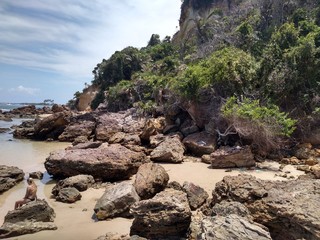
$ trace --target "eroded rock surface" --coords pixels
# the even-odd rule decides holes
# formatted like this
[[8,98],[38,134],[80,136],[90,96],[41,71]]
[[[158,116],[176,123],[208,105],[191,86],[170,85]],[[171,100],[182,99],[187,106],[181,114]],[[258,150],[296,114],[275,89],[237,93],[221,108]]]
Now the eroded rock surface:
[[151,152],[150,157],[152,161],[157,162],[179,163],[183,162],[183,155],[185,151],[184,145],[182,143],[180,139],[177,135],[172,136],[166,137],[164,141],[163,141]]
[[130,208],[134,216],[134,220],[130,231],[130,235],[136,235],[150,239],[179,239],[179,237],[185,237],[191,221],[191,212],[187,198],[186,193],[172,189],[167,189],[159,193],[149,200],[143,200],[135,204]]
[[140,166],[136,175],[134,186],[138,194],[141,198],[142,199],[146,199],[151,198],[156,194],[161,191],[165,188],[169,180],[169,175],[161,165],[153,163],[147,163]]
[[255,163],[254,156],[251,151],[249,146],[244,146],[246,147],[223,147],[217,150],[210,155],[211,159],[211,167],[214,168],[224,168],[243,167],[251,167],[255,166]]
[[18,167],[10,166],[0,165],[0,193],[1,193],[8,190],[14,186],[19,182],[23,180],[25,174],[24,174],[23,170],[19,169]]
[[98,220],[104,220],[108,218],[117,217],[125,217],[129,216],[129,210],[131,205],[139,201],[140,199],[133,185],[127,182],[121,182],[123,183],[116,184],[108,187],[103,195],[97,202],[94,208],[95,213]]
[[217,203],[223,200],[229,200],[241,202],[248,208],[254,220],[255,221],[268,227],[273,239],[320,239],[320,182],[317,180],[304,180],[282,181],[264,181],[248,175],[240,175],[235,177],[227,176],[222,181],[216,184],[216,188],[213,192],[213,203]]
[[140,165],[147,162],[146,155],[141,152],[134,152],[118,144],[114,144],[110,145],[106,144],[102,144],[99,148],[91,149],[69,149],[52,152],[45,162],[45,168],[47,169],[48,173],[56,177],[66,177],[75,176],[81,174],[91,175],[96,179],[100,179],[106,181],[126,180],[136,173]]
[[183,187],[184,190],[187,194],[187,196],[191,210],[194,210],[198,208],[205,203],[209,196],[207,192],[202,188],[201,187],[190,182],[184,182]]
[[4,222],[0,229],[0,238],[5,238],[23,235],[38,232],[44,230],[56,230],[57,228],[55,224],[53,223],[55,216],[54,210],[48,205],[46,201],[42,200],[37,200],[39,201],[34,201],[27,204],[18,209],[11,211],[5,216]]
[[213,152],[215,149],[216,143],[215,136],[212,135],[206,132],[198,132],[200,133],[195,133],[190,135],[183,139],[183,142],[187,149],[192,153],[198,156],[201,156],[205,154],[209,154]]

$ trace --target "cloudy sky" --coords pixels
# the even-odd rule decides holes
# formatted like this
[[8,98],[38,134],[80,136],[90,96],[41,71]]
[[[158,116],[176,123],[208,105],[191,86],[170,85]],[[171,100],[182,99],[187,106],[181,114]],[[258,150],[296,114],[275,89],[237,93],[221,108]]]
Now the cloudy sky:
[[116,50],[120,50],[127,46],[142,47],[146,45],[152,33],[157,33],[163,38],[167,35],[172,36],[178,29],[178,22],[180,11],[181,0],[64,0],[0,0],[0,102],[41,102],[45,99],[52,99],[57,103],[64,103],[73,98],[73,93],[83,90],[85,83],[90,83],[92,79],[92,70],[103,58],[108,59]]

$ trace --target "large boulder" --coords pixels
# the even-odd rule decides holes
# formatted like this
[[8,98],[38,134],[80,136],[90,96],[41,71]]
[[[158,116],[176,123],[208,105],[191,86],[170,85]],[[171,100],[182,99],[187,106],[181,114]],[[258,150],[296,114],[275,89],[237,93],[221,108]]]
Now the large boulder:
[[209,154],[213,152],[215,150],[216,142],[215,136],[212,135],[204,131],[203,132],[195,133],[190,135],[183,139],[183,142],[187,149],[189,151],[194,154],[198,156],[201,156],[205,154]]
[[114,144],[110,145],[106,144],[102,144],[99,148],[89,149],[69,149],[52,152],[45,162],[45,167],[49,174],[53,175],[55,177],[62,177],[62,178],[74,176],[81,174],[91,175],[96,179],[100,179],[106,181],[112,181],[128,179],[137,172],[139,166],[147,161],[146,155],[141,152],[134,152],[118,144]]
[[71,123],[64,129],[64,130],[62,134],[58,137],[59,141],[72,142],[77,138],[81,136],[86,137],[84,138],[89,139],[92,134],[94,133],[95,127],[95,122],[93,121],[85,121],[87,120],[79,122]]
[[5,216],[4,222],[0,229],[0,238],[5,238],[17,236],[27,234],[38,232],[44,230],[56,230],[57,228],[55,224],[53,223],[55,216],[54,210],[48,205],[46,201],[42,200],[37,200],[39,201],[34,201],[27,204],[18,209],[11,211]]
[[186,193],[172,189],[167,189],[155,195],[152,199],[147,200],[143,200],[135,204],[130,208],[134,216],[134,220],[130,230],[130,235],[136,235],[150,239],[177,239],[185,237],[191,221],[191,212],[186,194]]
[[45,118],[41,119],[39,119],[36,123],[34,127],[34,138],[37,139],[42,140],[50,138],[51,139],[58,139],[59,135],[63,132],[66,127],[70,122],[70,117],[71,119],[72,113],[69,111],[63,111],[65,112],[61,112],[55,113]]
[[158,145],[151,153],[150,155],[150,159],[155,162],[160,162],[177,163],[181,163],[183,160],[183,155],[185,151],[184,145],[182,143],[178,135],[172,135],[174,136],[169,136],[165,138],[165,140]]
[[207,192],[202,188],[201,187],[190,182],[187,182],[187,181],[183,183],[183,188],[184,190],[187,194],[187,196],[191,210],[194,210],[198,208],[204,204],[208,198],[209,196]]
[[320,182],[317,180],[304,180],[282,181],[268,181],[260,180],[252,176],[246,175],[233,176],[235,177],[228,176],[224,177],[222,181],[216,184],[216,188],[213,192],[213,204],[225,200],[242,202],[249,210],[255,222],[265,225],[269,229],[273,239],[320,239]]
[[56,200],[64,203],[73,203],[79,200],[81,200],[82,196],[78,190],[76,188],[72,187],[65,187],[67,188],[62,188],[58,193],[56,197]]
[[90,175],[85,175],[81,174],[76,176],[71,177],[58,181],[58,183],[54,186],[52,190],[52,194],[55,196],[57,196],[61,189],[65,188],[69,188],[71,187],[75,188],[79,191],[84,191],[86,190],[94,184],[95,182],[94,178]]
[[33,120],[29,120],[27,121],[23,121],[19,126],[15,126],[14,129],[13,136],[16,138],[21,139],[25,139],[25,138],[29,139],[33,137],[34,133],[34,129],[35,121]]
[[244,146],[246,147],[224,147],[220,148],[214,152],[210,155],[211,161],[211,167],[215,169],[216,168],[223,168],[244,167],[251,167],[255,166],[255,163],[254,156],[249,146]]
[[104,220],[108,218],[119,217],[126,217],[130,215],[129,210],[131,205],[139,201],[140,199],[133,185],[127,182],[122,182],[109,187],[108,187],[103,195],[97,202],[94,208],[95,213],[98,220]]
[[8,190],[14,186],[19,182],[23,180],[25,174],[24,174],[23,170],[19,169],[18,167],[10,166],[0,165],[0,193],[1,193]]
[[269,232],[261,227],[261,225],[259,225],[246,219],[234,214],[226,216],[206,217],[202,220],[201,225],[201,232],[197,237],[197,239],[218,240],[224,240],[228,239],[237,240],[270,240],[272,239]]
[[147,163],[140,166],[136,175],[134,186],[137,192],[141,199],[146,199],[151,198],[156,194],[161,191],[164,190],[169,180],[169,176],[165,169],[160,165],[159,164],[151,163]]
[[109,140],[114,134],[118,132],[122,132],[136,134],[140,134],[143,128],[144,124],[144,120],[142,119],[135,119],[129,111],[125,112],[111,113],[106,113],[101,115],[97,117],[97,124],[95,132],[96,136],[96,139],[100,141],[109,141]]

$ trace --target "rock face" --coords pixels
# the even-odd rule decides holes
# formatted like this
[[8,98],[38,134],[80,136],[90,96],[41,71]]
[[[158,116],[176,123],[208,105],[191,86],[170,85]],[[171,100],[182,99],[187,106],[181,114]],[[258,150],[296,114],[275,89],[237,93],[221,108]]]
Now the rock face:
[[63,111],[65,112],[61,112],[55,113],[45,118],[40,120],[35,124],[34,129],[34,138],[37,139],[42,140],[50,138],[53,139],[57,139],[59,135],[63,132],[66,127],[70,122],[70,118],[72,114],[72,113],[68,111]]
[[182,163],[183,159],[183,155],[185,151],[184,145],[182,143],[177,135],[173,135],[175,136],[166,137],[164,141],[162,142],[151,152],[150,157],[152,161],[157,162]]
[[162,116],[161,118],[153,119],[149,119],[147,120],[142,132],[140,135],[140,138],[143,140],[149,141],[150,140],[150,136],[156,135],[162,132],[164,128],[165,122],[165,120]]
[[251,167],[255,166],[255,163],[254,156],[251,151],[249,146],[245,146],[244,148],[229,147],[225,147],[221,148],[214,152],[210,155],[211,159],[211,167],[214,168],[223,168],[244,167]]
[[23,121],[19,126],[15,127],[13,134],[14,137],[19,139],[30,138],[34,135],[34,129],[35,121]]
[[95,126],[95,122],[91,121],[80,121],[82,122],[77,122],[69,124],[64,130],[62,134],[58,137],[59,141],[63,141],[70,142],[74,141],[77,137],[83,136],[88,139],[90,138],[90,137],[94,132]]
[[258,225],[254,223],[248,221],[248,220],[237,215],[232,214],[227,216],[207,217],[202,220],[201,225],[201,234],[198,239],[223,240],[227,239],[238,240],[257,240],[255,239],[264,240],[271,240],[270,233],[262,228]]
[[23,180],[25,174],[24,174],[23,170],[20,169],[16,167],[10,166],[0,165],[0,193],[1,193],[8,190],[14,186],[19,182]]
[[213,204],[225,200],[229,200],[241,202],[248,208],[254,221],[267,226],[270,231],[272,239],[320,239],[320,204],[319,200],[320,196],[320,182],[317,180],[312,180],[276,181],[264,181],[248,175],[240,175],[236,177],[227,176],[220,182],[216,184],[216,188],[213,192]]
[[201,156],[205,154],[209,154],[213,152],[215,149],[216,143],[215,136],[212,135],[206,132],[201,132],[199,133],[195,133],[190,135],[183,139],[183,142],[187,149],[192,153],[198,156]]
[[179,237],[185,237],[191,221],[191,213],[186,194],[183,192],[172,189],[167,189],[159,193],[151,199],[138,202],[131,207],[131,211],[135,217],[130,231],[130,235],[136,235],[150,239],[179,239]]
[[209,196],[207,192],[202,188],[201,187],[189,182],[184,182],[183,187],[183,188],[187,194],[187,196],[191,210],[194,210],[198,208],[205,203]]
[[147,162],[145,153],[132,151],[118,144],[114,144],[110,145],[106,144],[102,144],[99,148],[91,149],[77,149],[63,150],[52,152],[45,162],[45,168],[47,169],[48,173],[56,177],[66,177],[75,176],[81,174],[91,175],[96,179],[101,179],[105,181],[112,181],[128,179],[131,176],[136,173],[140,165]]
[[72,187],[78,190],[79,191],[84,191],[86,190],[94,184],[95,182],[94,178],[90,175],[78,175],[76,176],[70,177],[63,180],[61,180],[53,187],[52,192],[53,195],[57,196],[61,189],[66,188]]
[[147,163],[140,166],[136,175],[134,186],[137,192],[141,199],[147,199],[151,198],[156,194],[161,191],[164,190],[169,180],[169,175],[161,165],[152,163]]
[[129,216],[129,210],[131,205],[139,201],[140,199],[134,188],[132,184],[126,182],[122,182],[113,186],[108,187],[102,197],[98,201],[95,206],[94,210],[99,221],[100,220],[104,220],[108,218],[117,217],[121,217],[119,216],[125,217]]
[[55,224],[53,223],[55,216],[54,210],[48,205],[46,201],[42,200],[31,202],[27,204],[16,210],[11,211],[5,216],[4,223],[0,229],[0,238],[6,238],[11,237],[38,232],[44,230],[56,230],[57,228]]

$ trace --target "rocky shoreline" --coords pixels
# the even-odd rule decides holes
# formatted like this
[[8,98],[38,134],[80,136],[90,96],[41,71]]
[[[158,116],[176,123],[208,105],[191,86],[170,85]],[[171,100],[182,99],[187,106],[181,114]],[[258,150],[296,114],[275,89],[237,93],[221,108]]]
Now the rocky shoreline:
[[[72,147],[53,152],[49,155],[44,164],[48,173],[58,180],[57,185],[52,190],[52,197],[58,201],[70,204],[81,200],[81,193],[92,187],[104,187],[105,191],[92,210],[97,220],[102,221],[118,217],[123,217],[133,219],[129,236],[119,236],[112,232],[98,239],[303,239],[320,239],[319,202],[320,187],[318,183],[320,176],[320,149],[310,144],[300,144],[291,149],[273,154],[273,160],[280,164],[277,174],[285,181],[264,181],[248,175],[227,176],[213,188],[211,195],[200,186],[187,181],[183,185],[171,180],[161,163],[182,164],[189,158],[205,163],[212,169],[226,169],[239,168],[252,169],[260,165],[265,160],[254,154],[250,146],[218,146],[214,136],[211,131],[201,130],[189,119],[182,119],[179,110],[170,113],[170,122],[167,117],[147,118],[137,116],[134,109],[116,113],[97,111],[87,113],[73,112],[64,107],[57,107],[48,116],[33,120],[16,127],[14,131],[14,137],[48,141],[65,141],[72,142]],[[0,230],[0,238],[35,232],[46,228],[36,228],[33,223],[37,216],[30,218],[26,217],[27,206],[7,213],[20,215],[19,227],[14,227],[10,221],[6,220]],[[298,178],[293,177],[290,173],[281,171],[287,165],[292,165],[306,173]],[[44,202],[40,201],[32,204],[38,207]],[[1,180],[10,174],[1,174]],[[125,181],[134,177],[133,183]]]

